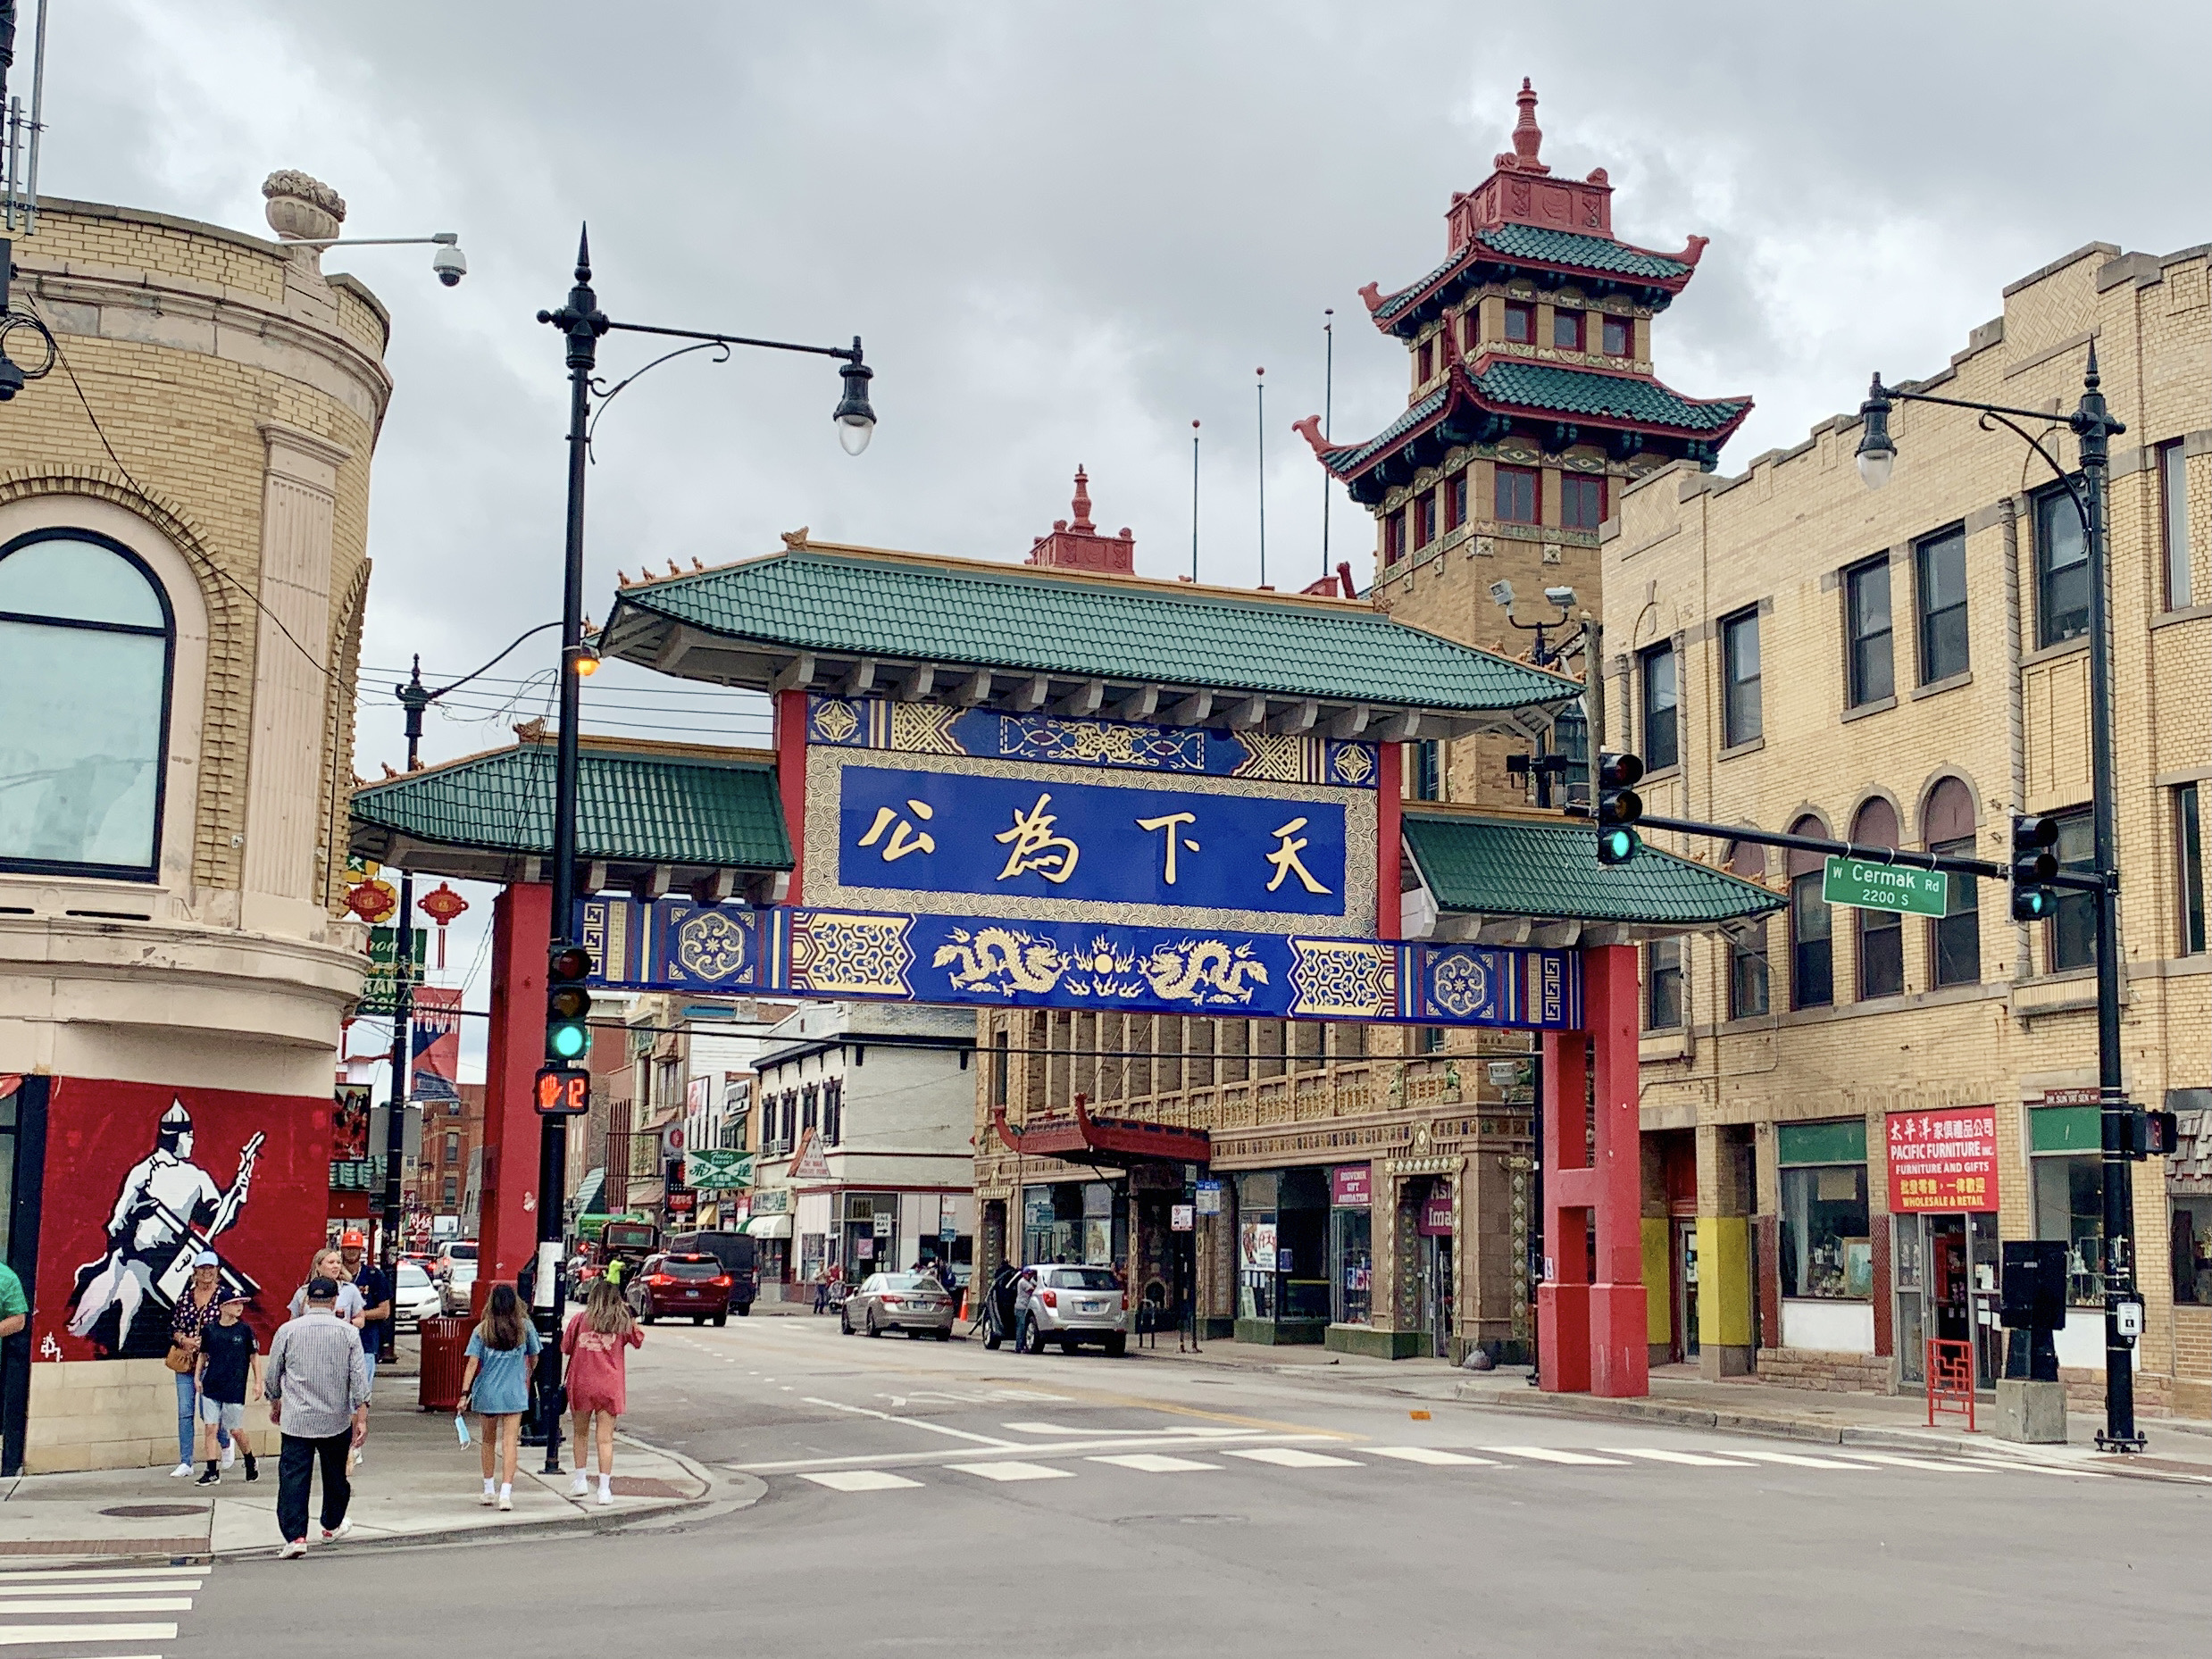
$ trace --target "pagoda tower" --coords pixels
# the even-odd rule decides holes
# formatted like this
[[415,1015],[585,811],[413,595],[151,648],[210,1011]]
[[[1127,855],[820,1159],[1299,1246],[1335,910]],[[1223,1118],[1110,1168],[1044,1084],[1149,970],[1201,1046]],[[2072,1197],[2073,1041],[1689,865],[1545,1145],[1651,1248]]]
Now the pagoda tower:
[[[1511,145],[1476,190],[1455,194],[1448,210],[1448,257],[1425,277],[1387,295],[1373,283],[1360,290],[1374,326],[1406,345],[1411,377],[1406,411],[1375,437],[1347,444],[1322,433],[1317,417],[1296,423],[1318,460],[1378,520],[1374,601],[1406,621],[1473,645],[1529,655],[1534,636],[1514,629],[1490,591],[1501,578],[1514,585],[1517,621],[1557,620],[1545,588],[1573,587],[1579,608],[1597,612],[1599,534],[1623,486],[1678,459],[1708,471],[1752,405],[1749,397],[1692,400],[1665,386],[1653,372],[1652,323],[1693,276],[1707,238],[1692,235],[1679,252],[1661,253],[1624,243],[1612,232],[1612,188],[1602,167],[1581,179],[1558,179],[1541,157],[1536,93],[1524,79]],[[1496,739],[1408,766],[1417,791],[1431,798],[1499,799],[1503,754],[1478,762]]]

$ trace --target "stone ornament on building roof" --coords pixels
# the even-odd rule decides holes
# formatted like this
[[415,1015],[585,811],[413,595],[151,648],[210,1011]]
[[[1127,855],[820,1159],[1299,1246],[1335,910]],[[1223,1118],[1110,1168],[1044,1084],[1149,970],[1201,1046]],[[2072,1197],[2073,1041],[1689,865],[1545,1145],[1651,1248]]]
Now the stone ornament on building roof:
[[281,239],[292,241],[327,239],[337,237],[346,215],[346,203],[334,188],[297,169],[280,169],[269,175],[261,188],[266,202],[265,213],[269,224]]

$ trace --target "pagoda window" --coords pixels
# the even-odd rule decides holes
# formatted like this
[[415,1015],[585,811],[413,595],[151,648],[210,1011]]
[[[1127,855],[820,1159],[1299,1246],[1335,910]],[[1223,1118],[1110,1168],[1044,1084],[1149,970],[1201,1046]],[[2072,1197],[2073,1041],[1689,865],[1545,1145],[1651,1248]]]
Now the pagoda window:
[[1499,465],[1495,470],[1495,518],[1500,522],[1531,524],[1539,522],[1539,474],[1536,469]]
[[1390,564],[1398,562],[1405,555],[1404,520],[1400,514],[1394,513],[1388,515],[1382,520],[1384,563]]
[[1467,473],[1464,471],[1452,476],[1444,487],[1444,527],[1447,531],[1457,529],[1466,521],[1468,499]]
[[1606,479],[1599,478],[1563,474],[1561,481],[1561,523],[1565,528],[1596,531],[1600,527],[1606,516]]
[[1434,346],[1432,341],[1423,341],[1418,347],[1416,353],[1417,374],[1417,383],[1424,385],[1432,378],[1434,371]]
[[1633,356],[1634,325],[1632,319],[1607,315],[1602,321],[1602,351],[1607,356],[1628,358]]
[[1532,344],[1535,337],[1535,313],[1533,304],[1509,301],[1506,305],[1504,321],[1505,338],[1511,343]]
[[1415,546],[1426,546],[1435,539],[1437,531],[1437,494],[1430,491],[1418,497],[1411,509],[1415,518]]
[[1557,349],[1581,353],[1584,348],[1584,313],[1575,310],[1555,309],[1553,315],[1552,346]]

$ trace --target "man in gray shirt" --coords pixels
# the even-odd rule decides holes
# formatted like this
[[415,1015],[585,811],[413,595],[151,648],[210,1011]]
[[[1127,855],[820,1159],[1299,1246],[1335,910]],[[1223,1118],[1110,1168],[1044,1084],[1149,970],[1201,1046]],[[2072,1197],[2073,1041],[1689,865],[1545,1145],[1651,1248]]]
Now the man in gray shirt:
[[271,1343],[264,1373],[271,1418],[282,1430],[277,1514],[284,1541],[280,1558],[297,1558],[306,1553],[310,1483],[319,1461],[322,1478],[321,1537],[328,1543],[350,1532],[348,1452],[366,1436],[370,1384],[358,1330],[334,1316],[339,1286],[330,1277],[318,1276],[307,1283],[305,1312],[280,1328]]

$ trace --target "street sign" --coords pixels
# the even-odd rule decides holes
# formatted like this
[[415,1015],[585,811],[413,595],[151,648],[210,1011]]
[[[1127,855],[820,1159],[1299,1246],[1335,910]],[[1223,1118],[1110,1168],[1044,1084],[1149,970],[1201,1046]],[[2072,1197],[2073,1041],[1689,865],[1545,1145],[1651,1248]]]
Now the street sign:
[[1218,1215],[1223,1213],[1223,1183],[1217,1180],[1198,1181],[1195,1193],[1197,1214]]
[[1944,872],[1893,864],[1877,860],[1829,855],[1824,864],[1824,899],[1829,905],[1942,917],[1948,913],[1948,875]]
[[738,1149],[693,1147],[683,1154],[686,1186],[697,1189],[718,1192],[737,1192],[749,1187],[752,1183],[754,1154]]
[[893,1234],[894,1216],[889,1213],[876,1213],[872,1218],[872,1236],[879,1238],[889,1238]]
[[583,1070],[555,1066],[541,1067],[536,1076],[535,1098],[538,1113],[544,1116],[572,1116],[588,1114],[590,1074]]
[[947,1243],[955,1241],[958,1236],[956,1221],[947,1218],[940,1222],[939,1236],[940,1241]]
[[1189,1232],[1194,1230],[1194,1206],[1190,1205],[1177,1204],[1171,1206],[1171,1230],[1176,1232]]

